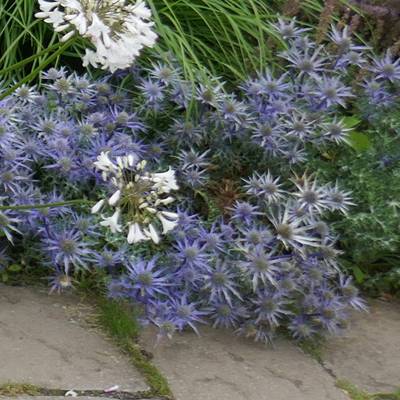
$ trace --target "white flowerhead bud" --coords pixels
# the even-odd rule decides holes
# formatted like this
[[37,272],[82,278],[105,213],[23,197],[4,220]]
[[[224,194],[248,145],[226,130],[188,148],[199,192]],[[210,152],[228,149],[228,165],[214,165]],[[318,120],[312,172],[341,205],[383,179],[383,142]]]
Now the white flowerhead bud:
[[142,170],[146,167],[147,163],[147,161],[145,160],[140,161],[137,165],[137,169],[139,170]]
[[156,230],[153,225],[154,224],[149,224],[148,227],[148,229],[144,229],[144,231],[145,235],[151,239],[156,244],[158,244],[160,242],[160,238],[157,231]]
[[91,208],[91,213],[94,214],[100,211],[100,210],[103,206],[105,202],[105,200],[103,199],[99,201]]
[[174,202],[175,200],[175,198],[174,198],[170,196],[164,199],[159,199],[156,201],[156,205],[162,204],[163,205],[168,205]]
[[118,190],[110,197],[109,201],[108,201],[111,206],[115,206],[116,204],[119,200],[121,196],[121,190]]
[[134,156],[131,154],[129,154],[128,157],[128,164],[131,168],[134,164],[135,159]]

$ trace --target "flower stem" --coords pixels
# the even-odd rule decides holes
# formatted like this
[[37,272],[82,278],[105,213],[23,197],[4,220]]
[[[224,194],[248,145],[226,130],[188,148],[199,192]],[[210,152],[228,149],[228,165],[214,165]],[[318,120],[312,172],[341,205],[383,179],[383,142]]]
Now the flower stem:
[[60,47],[63,43],[59,42],[37,53],[18,62],[12,65],[1,70],[0,69],[0,74],[3,75],[9,72],[20,68],[26,64],[47,53]]
[[[13,93],[13,92],[24,84],[32,80],[48,65],[66,50],[76,39],[76,37],[73,37],[62,45],[57,51],[52,54],[44,61],[34,70],[28,75],[20,81],[11,87],[7,90],[0,94],[0,101]],[[23,60],[22,63],[26,60]]]
[[91,202],[87,200],[81,199],[75,199],[77,200],[72,200],[68,201],[58,202],[42,204],[18,205],[10,206],[12,205],[6,205],[0,206],[0,211],[9,210],[17,211],[24,210],[37,209],[50,208],[67,206],[78,205],[86,205],[91,204]]

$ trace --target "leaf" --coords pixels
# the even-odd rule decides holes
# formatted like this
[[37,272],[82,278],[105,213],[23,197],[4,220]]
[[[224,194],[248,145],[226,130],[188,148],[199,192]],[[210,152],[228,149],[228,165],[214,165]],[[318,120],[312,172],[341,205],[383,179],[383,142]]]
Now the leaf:
[[363,271],[357,266],[354,266],[352,267],[353,273],[357,282],[358,283],[360,284],[364,282],[365,278],[365,275]]
[[360,132],[354,131],[349,134],[349,142],[351,146],[355,150],[358,152],[362,152],[367,150],[371,147],[371,143],[368,137],[364,134]]
[[3,283],[6,283],[8,280],[8,275],[7,273],[3,271],[1,275],[1,279]]
[[353,128],[361,123],[361,120],[355,116],[347,116],[343,118],[342,119],[343,123],[346,127],[347,128]]
[[20,265],[16,264],[13,264],[9,266],[8,269],[9,271],[14,272],[18,272],[22,270],[22,267]]

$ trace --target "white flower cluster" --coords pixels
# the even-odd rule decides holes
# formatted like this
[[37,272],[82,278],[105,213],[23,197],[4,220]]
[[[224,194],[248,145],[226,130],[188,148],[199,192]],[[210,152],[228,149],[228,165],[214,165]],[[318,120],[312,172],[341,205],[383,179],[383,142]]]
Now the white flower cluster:
[[112,233],[120,232],[124,229],[128,230],[127,239],[129,244],[150,240],[157,244],[160,242],[160,233],[156,225],[161,225],[162,229],[161,234],[166,234],[177,226],[178,214],[162,209],[176,200],[170,194],[170,192],[179,189],[175,176],[175,171],[170,168],[165,172],[159,173],[150,173],[145,171],[146,161],[137,161],[133,155],[116,157],[116,164],[109,157],[109,152],[102,152],[94,164],[101,173],[104,180],[109,181],[116,190],[108,200],[102,199],[93,206],[92,213],[97,213],[107,204],[116,209],[111,217],[103,217],[102,226],[109,227]]
[[100,66],[113,72],[118,69],[123,69],[130,66],[143,48],[153,46],[157,38],[157,34],[152,31],[151,11],[142,0],[137,0],[135,4],[131,4],[126,0],[39,0],[40,11],[34,15],[52,25],[56,32],[66,32],[61,40],[66,41],[76,33],[90,40],[95,47],[95,51],[87,49],[83,59],[83,65],[86,66],[90,64],[96,67]]

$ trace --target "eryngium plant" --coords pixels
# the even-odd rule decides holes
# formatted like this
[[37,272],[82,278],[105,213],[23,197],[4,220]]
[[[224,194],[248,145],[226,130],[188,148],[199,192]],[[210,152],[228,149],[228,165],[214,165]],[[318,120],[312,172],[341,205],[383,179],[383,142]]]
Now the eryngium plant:
[[[51,289],[58,291],[72,285],[74,278],[89,271],[110,272],[109,294],[113,297],[124,297],[142,305],[145,318],[160,327],[160,334],[167,334],[211,320],[214,326],[225,326],[258,340],[269,341],[281,327],[289,330],[295,338],[305,338],[322,332],[336,332],[344,327],[349,308],[364,309],[364,305],[350,279],[341,272],[334,235],[325,220],[332,213],[347,214],[355,201],[340,182],[323,183],[312,170],[305,172],[302,166],[312,150],[322,151],[354,144],[354,136],[343,114],[347,105],[368,101],[369,110],[393,107],[397,100],[399,63],[389,53],[382,58],[366,58],[364,49],[353,42],[347,30],[333,29],[330,38],[334,43],[330,51],[324,46],[317,47],[307,36],[307,30],[280,20],[275,29],[288,40],[288,50],[280,55],[288,62],[281,74],[265,71],[248,79],[235,92],[227,93],[222,82],[216,79],[211,86],[186,82],[182,77],[179,67],[173,60],[167,65],[157,61],[149,70],[137,68],[96,81],[64,70],[50,70],[43,74],[44,90],[26,86],[1,103],[0,193],[2,200],[2,265],[23,262],[11,259],[22,255],[25,266],[46,263],[52,272]],[[164,192],[158,199],[153,195],[154,184],[164,185],[166,175],[169,189],[174,190],[176,214],[159,214],[166,217],[163,240],[138,240],[139,232],[120,229],[120,216],[101,215],[99,199],[106,199],[109,207],[123,207],[133,183],[152,177],[145,191],[133,194],[138,206],[154,208],[156,222],[164,225],[151,201],[166,200]],[[364,69],[366,81],[352,87],[348,84],[359,68]],[[118,89],[119,79],[133,82],[128,91]],[[129,218],[137,216],[127,211],[125,222],[139,222]],[[72,209],[69,202],[80,200],[82,206]],[[88,203],[99,212],[91,215]],[[146,225],[148,232],[147,238],[156,237]],[[142,174],[142,160],[148,161]],[[11,247],[10,237],[18,251]]]

